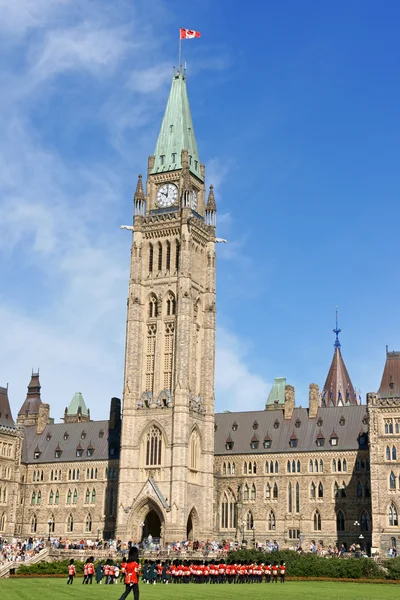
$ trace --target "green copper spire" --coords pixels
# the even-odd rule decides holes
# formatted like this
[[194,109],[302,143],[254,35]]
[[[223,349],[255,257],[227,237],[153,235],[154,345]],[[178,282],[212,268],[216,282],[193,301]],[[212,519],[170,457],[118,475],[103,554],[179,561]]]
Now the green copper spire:
[[280,377],[274,379],[274,383],[267,399],[265,408],[267,409],[280,408],[284,405],[285,395],[286,378]]
[[81,410],[81,414],[85,416],[89,415],[88,414],[88,410],[85,403],[82,393],[78,392],[74,394],[74,395],[67,410],[67,414],[70,415],[76,415],[78,412],[79,407]]
[[187,93],[186,84],[186,78],[183,73],[177,72],[173,77],[171,89],[161,127],[155,151],[155,162],[151,173],[161,173],[176,170],[182,168],[181,159],[181,150],[187,150],[189,158],[189,168],[192,174],[202,180],[200,168],[200,163]]

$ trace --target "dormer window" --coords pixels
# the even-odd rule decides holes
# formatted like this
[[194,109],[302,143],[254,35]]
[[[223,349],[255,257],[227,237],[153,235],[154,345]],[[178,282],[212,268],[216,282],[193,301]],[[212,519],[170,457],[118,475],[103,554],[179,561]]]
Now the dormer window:
[[238,427],[238,425],[235,421],[232,426],[232,430],[235,431],[237,431]]
[[46,437],[46,441],[50,441],[52,436],[51,435],[49,432]]
[[198,162],[199,161],[195,160],[195,170],[198,170]]
[[191,167],[192,163],[192,157],[193,156],[189,155],[189,164]]
[[320,417],[317,422],[317,426],[320,427],[322,427],[323,423],[323,421]]
[[252,426],[253,430],[257,430],[258,428],[258,422],[256,421],[254,421]]
[[162,167],[165,163],[165,155],[160,155],[160,164]]
[[216,422],[214,425],[214,431],[215,433],[218,429],[218,426]]
[[176,153],[172,153],[172,162],[173,164],[176,163],[176,158],[177,154]]
[[83,448],[79,445],[76,450],[76,456],[78,457],[82,457],[83,453]]
[[295,426],[296,428],[300,428],[301,424],[301,423],[300,419],[297,419],[295,423]]
[[365,433],[364,432],[360,432],[359,439],[359,444],[360,446],[364,446],[366,445],[367,437]]
[[289,445],[291,448],[295,448],[297,447],[297,443],[298,441],[294,433],[293,433],[289,441]]
[[234,441],[232,439],[230,435],[229,435],[226,441],[225,446],[227,450],[232,450],[234,445]]
[[280,424],[278,420],[275,420],[274,424],[274,428],[277,429],[278,429]]
[[271,448],[272,442],[271,438],[269,437],[268,432],[264,439],[264,448],[267,449]]
[[322,433],[321,432],[317,435],[316,444],[319,447],[323,447],[324,445],[325,439]]
[[56,449],[55,452],[55,458],[60,458],[62,454],[62,450],[58,449]]
[[85,431],[82,431],[81,435],[81,439],[85,439],[86,435],[87,435]]
[[67,440],[69,436],[68,432],[65,432],[63,438],[65,439],[63,440]]
[[[368,416],[366,415],[365,414],[362,420],[363,424],[367,425],[368,423]],[[398,433],[398,432],[399,431],[395,432]]]
[[330,442],[332,447],[333,446],[337,446],[338,441],[338,437],[331,437]]
[[341,416],[340,421],[339,419],[339,424],[342,426],[344,426],[346,421],[345,420],[344,416]]
[[250,447],[251,445],[251,449],[258,449],[259,443],[259,438],[255,435],[254,435],[251,440]]
[[36,460],[40,458],[41,452],[37,450],[35,450],[34,453],[34,459],[36,459]]
[[99,432],[99,438],[102,438],[104,435],[104,430],[101,429]]
[[92,457],[94,453],[94,448],[89,447],[87,450],[87,455],[88,457]]

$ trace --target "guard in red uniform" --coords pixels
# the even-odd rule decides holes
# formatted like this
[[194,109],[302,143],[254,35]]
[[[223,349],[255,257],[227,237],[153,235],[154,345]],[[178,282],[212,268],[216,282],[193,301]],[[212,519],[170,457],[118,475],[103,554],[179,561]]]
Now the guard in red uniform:
[[266,583],[270,583],[271,579],[271,566],[269,562],[268,561],[265,565],[264,569],[266,578]]
[[70,562],[68,566],[68,577],[67,584],[71,584],[72,585],[74,577],[76,576],[76,570],[74,564],[74,559],[70,559]]
[[274,561],[272,567],[272,582],[273,582],[277,583],[278,579],[278,568],[277,561]]
[[139,558],[138,549],[134,546],[130,548],[126,567],[125,584],[126,588],[119,600],[125,600],[132,590],[134,600],[139,600],[139,593],[138,576],[140,568],[139,563]]
[[89,558],[87,564],[87,578],[86,583],[92,584],[93,576],[95,572],[94,565],[94,557],[92,556],[90,557]]
[[280,571],[280,582],[283,583],[285,582],[286,568],[284,561],[281,561],[280,566],[279,573]]

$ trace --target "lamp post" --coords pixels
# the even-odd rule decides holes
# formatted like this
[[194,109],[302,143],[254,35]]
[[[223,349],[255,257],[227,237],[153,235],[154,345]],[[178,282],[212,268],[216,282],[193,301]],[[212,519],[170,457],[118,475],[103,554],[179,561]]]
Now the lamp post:
[[48,540],[50,543],[51,539],[51,532],[52,526],[54,522],[52,518],[50,517],[48,521]]
[[242,521],[242,547],[244,543],[244,531],[246,522],[244,521]]

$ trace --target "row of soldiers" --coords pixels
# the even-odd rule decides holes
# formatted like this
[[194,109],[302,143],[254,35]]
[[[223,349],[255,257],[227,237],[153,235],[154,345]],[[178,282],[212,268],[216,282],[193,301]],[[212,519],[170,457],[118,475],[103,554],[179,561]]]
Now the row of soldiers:
[[175,560],[171,563],[167,561],[151,561],[145,560],[142,569],[142,579],[144,583],[153,584],[159,582],[167,584],[172,583],[202,583],[219,584],[226,583],[233,584],[272,582],[277,582],[279,577],[281,583],[285,583],[286,567],[284,561],[265,562],[251,563],[230,563],[226,564],[222,562],[215,563],[211,561],[196,561],[192,562]]

